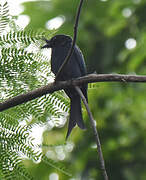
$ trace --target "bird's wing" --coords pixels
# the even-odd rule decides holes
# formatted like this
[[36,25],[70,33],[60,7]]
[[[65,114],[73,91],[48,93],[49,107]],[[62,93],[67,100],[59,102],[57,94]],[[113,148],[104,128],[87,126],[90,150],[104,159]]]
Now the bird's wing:
[[[81,76],[83,76],[87,74],[86,67],[84,60],[84,58],[82,53],[80,49],[79,49],[77,45],[76,45],[74,49],[74,54],[77,65],[78,64],[81,74]],[[81,89],[88,103],[87,91],[88,85],[87,84],[83,84],[81,87]]]
[[86,75],[87,71],[86,73],[86,65],[85,64],[83,55],[81,51],[76,44],[74,50],[74,55],[77,63],[78,63],[81,73],[81,77],[82,76]]

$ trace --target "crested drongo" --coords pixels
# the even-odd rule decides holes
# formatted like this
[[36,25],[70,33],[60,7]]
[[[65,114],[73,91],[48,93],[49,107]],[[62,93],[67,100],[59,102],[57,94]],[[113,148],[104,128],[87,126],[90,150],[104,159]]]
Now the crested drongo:
[[[42,48],[50,48],[52,49],[51,58],[51,70],[55,75],[57,74],[60,67],[64,61],[72,45],[72,39],[70,36],[64,35],[60,34],[62,35],[57,35],[48,40],[45,39],[46,43]],[[86,75],[86,68],[83,55],[77,45],[75,45],[72,56],[71,57],[68,62],[63,68],[57,79],[58,81],[62,81],[69,80],[80,77]],[[81,129],[85,129],[85,127],[82,116],[81,103],[81,99],[77,92],[76,92],[75,88],[66,88],[64,90],[70,99],[70,114],[69,119],[68,130],[66,138],[69,136],[72,130],[75,126],[77,124]],[[87,93],[87,84],[84,84],[80,86],[80,88],[86,99],[88,102]]]

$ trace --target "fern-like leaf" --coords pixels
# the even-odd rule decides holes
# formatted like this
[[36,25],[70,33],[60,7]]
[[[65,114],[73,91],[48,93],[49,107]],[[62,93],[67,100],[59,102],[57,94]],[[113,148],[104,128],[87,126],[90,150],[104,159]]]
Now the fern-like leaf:
[[51,37],[51,34],[55,32],[53,31],[36,31],[28,30],[30,31],[21,30],[19,31],[11,31],[7,33],[2,35],[0,38],[0,43],[4,43],[3,44],[7,43],[12,45],[13,44],[17,45],[15,44],[19,43],[24,46],[24,45],[27,46],[25,45],[30,45],[30,43],[35,42],[38,40],[42,39],[42,38],[47,36],[50,37]]
[[[48,122],[48,119],[54,123],[54,126],[61,126],[65,123],[61,121],[66,119],[67,114],[69,107],[69,102],[67,98],[66,99],[62,91],[55,93],[44,96],[27,103],[7,110],[0,113],[0,179],[32,179],[25,169],[24,165],[22,163],[22,159],[25,157],[29,158],[35,161],[42,158],[42,162],[43,161],[67,175],[69,175],[66,170],[58,166],[58,162],[54,162],[43,155],[42,152],[35,150],[37,149],[33,143],[33,138],[30,136],[33,123]],[[45,37],[50,38],[55,31],[33,31],[19,30],[19,28],[14,28],[16,27],[13,20],[14,18],[9,16],[9,10],[8,3],[0,3],[0,71],[0,102],[15,96],[26,92],[46,84],[52,80],[53,76],[50,69],[50,63],[47,57],[41,53],[40,47],[42,42],[42,38]],[[32,124],[32,126],[28,125],[20,125],[22,121],[28,124]],[[6,28],[9,26],[10,31]],[[10,25],[13,23],[14,27]]]
[[1,2],[0,5],[0,34],[5,30],[7,25],[8,25],[9,19],[9,7],[7,1],[6,2],[2,4]]
[[30,157],[34,159],[39,156],[40,153],[39,152],[35,152],[32,145],[32,138],[28,135],[30,134],[29,132],[31,127],[27,126],[16,126],[7,124],[7,122],[0,119],[0,166],[2,173],[6,180],[7,179],[20,179],[21,176],[21,179],[32,179],[32,178],[27,172],[25,169],[23,164],[22,163],[22,159],[21,157],[26,156],[30,158]]

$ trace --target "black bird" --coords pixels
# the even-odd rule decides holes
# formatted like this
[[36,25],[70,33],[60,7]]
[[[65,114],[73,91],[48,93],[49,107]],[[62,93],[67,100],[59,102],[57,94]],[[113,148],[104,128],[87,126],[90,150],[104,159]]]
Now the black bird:
[[[64,35],[60,34],[62,35],[57,35],[53,37],[49,40],[43,39],[46,41],[46,45],[45,45],[41,48],[52,48],[51,59],[51,71],[56,75],[60,67],[64,61],[72,45],[72,39],[70,36]],[[67,64],[64,66],[62,71],[57,79],[59,81],[63,81],[72,79],[80,77],[86,75],[86,68],[83,56],[79,48],[75,45],[72,56],[71,57]],[[81,104],[81,100],[80,97],[76,91],[75,88],[67,88],[65,89],[64,89],[66,93],[70,99],[71,104],[70,107],[70,115],[69,120],[68,131],[66,136],[66,140],[75,126],[77,124],[81,129],[85,129],[85,127],[82,116]],[[85,84],[80,86],[81,90],[85,97],[88,102],[87,93],[87,84]]]

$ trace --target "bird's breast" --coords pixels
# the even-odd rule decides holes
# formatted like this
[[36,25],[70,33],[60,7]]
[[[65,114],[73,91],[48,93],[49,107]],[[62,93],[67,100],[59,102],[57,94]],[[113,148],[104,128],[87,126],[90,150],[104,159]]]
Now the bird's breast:
[[60,47],[58,48],[54,48],[52,49],[51,62],[51,68],[52,72],[56,75],[59,69],[63,63],[68,53],[69,49],[69,48]]

